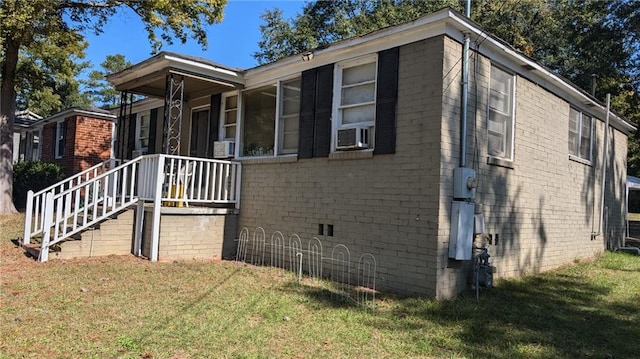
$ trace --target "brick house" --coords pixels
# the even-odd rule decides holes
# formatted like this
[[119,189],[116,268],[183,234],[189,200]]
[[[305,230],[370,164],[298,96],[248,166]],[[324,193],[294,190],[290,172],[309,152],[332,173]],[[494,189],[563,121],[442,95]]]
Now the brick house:
[[482,30],[479,26],[453,10],[445,9],[412,21],[247,70],[225,67],[207,60],[165,52],[108,77],[118,90],[148,96],[147,100],[122,105],[114,149],[116,158],[131,158],[143,154],[166,153],[194,158],[226,158],[242,164],[241,192],[236,215],[235,239],[242,228],[262,227],[269,233],[299,234],[306,241],[316,236],[326,249],[340,243],[350,247],[354,256],[370,252],[378,262],[378,289],[447,299],[467,287],[473,272],[474,247],[487,247],[500,278],[547,270],[616,246],[625,234],[624,218],[627,138],[636,128],[579,88]]
[[60,165],[65,175],[72,175],[111,158],[111,153],[115,116],[106,110],[95,108],[70,108],[34,123],[31,126],[31,131],[40,133],[41,142],[40,157],[42,161],[55,163]]

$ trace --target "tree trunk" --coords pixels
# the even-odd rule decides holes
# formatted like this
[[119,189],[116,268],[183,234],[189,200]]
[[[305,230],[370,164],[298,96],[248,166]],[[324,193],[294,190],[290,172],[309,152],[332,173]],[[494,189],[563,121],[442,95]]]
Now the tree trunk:
[[14,204],[12,195],[13,189],[13,138],[16,100],[15,81],[15,76],[18,59],[19,45],[15,40],[7,38],[4,44],[4,52],[5,58],[0,71],[0,77],[2,81],[0,85],[0,215],[17,212]]

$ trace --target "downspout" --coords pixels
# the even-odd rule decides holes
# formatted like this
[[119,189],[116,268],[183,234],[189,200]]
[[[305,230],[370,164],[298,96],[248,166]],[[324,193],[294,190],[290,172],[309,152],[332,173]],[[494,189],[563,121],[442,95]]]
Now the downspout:
[[[467,119],[468,105],[469,67],[469,56],[470,40],[469,33],[465,33],[464,38],[463,63],[462,62],[463,69],[461,115],[461,144],[460,167],[466,167],[467,139],[467,125],[468,117]],[[470,19],[470,5],[471,1],[467,0],[465,8],[466,17]]]
[[610,114],[610,95],[611,94],[607,93],[606,98],[606,107],[607,111],[605,119],[604,140],[604,145],[602,165],[601,186],[601,199],[598,232],[596,233],[592,233],[592,239],[603,234],[603,228],[604,220],[603,222],[605,207],[605,195],[606,173],[607,169],[608,147],[609,120]]

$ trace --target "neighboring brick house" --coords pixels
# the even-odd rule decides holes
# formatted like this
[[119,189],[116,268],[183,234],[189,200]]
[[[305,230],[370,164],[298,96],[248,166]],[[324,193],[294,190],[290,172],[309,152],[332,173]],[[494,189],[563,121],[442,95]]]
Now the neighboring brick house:
[[[184,92],[176,146],[180,155],[207,157],[214,155],[214,142],[219,141],[221,157],[231,157],[242,162],[242,187],[237,229],[263,227],[268,232],[298,233],[305,240],[318,236],[326,249],[340,243],[349,246],[353,256],[372,252],[378,263],[378,289],[448,298],[466,288],[472,275],[471,238],[476,238],[475,245],[488,247],[497,276],[507,277],[551,269],[576,259],[591,257],[622,240],[625,230],[624,210],[627,138],[636,128],[576,86],[498,40],[455,11],[445,9],[416,20],[244,71],[222,66],[200,59],[165,52],[108,78],[120,90],[158,98],[135,103],[121,122],[117,137],[119,157],[131,158],[134,153],[164,153],[167,128],[162,104],[168,79],[177,79]],[[471,42],[469,85],[465,92],[462,84],[465,64],[463,46],[468,35]],[[473,236],[475,213],[484,218],[484,236]],[[605,136],[605,120],[611,125]],[[466,95],[468,108],[462,107]]]
[[115,116],[106,110],[95,108],[71,108],[32,124],[32,128],[41,131],[41,160],[58,164],[62,167],[63,173],[68,176],[76,173],[111,158],[111,150],[112,146]]

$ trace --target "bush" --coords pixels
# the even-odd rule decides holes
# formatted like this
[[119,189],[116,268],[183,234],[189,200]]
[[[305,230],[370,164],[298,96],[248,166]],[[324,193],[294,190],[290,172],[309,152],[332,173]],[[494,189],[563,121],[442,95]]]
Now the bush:
[[60,166],[56,164],[37,161],[27,161],[14,164],[13,200],[17,209],[25,209],[28,189],[36,192],[54,184],[59,181],[64,177]]

